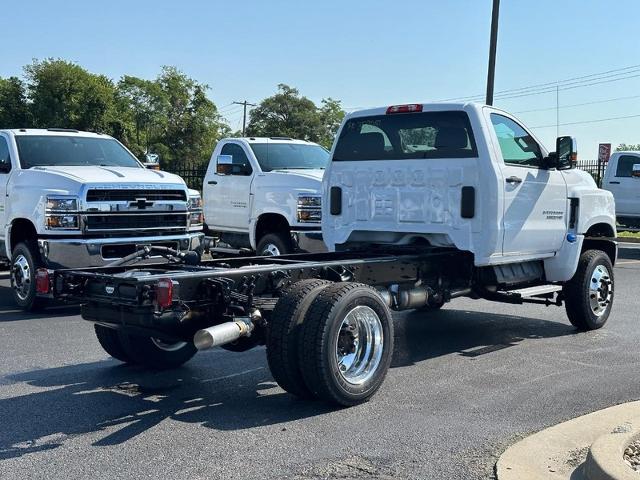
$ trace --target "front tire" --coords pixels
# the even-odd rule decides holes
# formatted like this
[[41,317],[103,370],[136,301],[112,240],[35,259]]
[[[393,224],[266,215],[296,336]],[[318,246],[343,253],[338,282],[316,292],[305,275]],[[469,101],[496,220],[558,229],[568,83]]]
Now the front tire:
[[157,338],[128,334],[123,332],[119,332],[119,336],[121,340],[123,348],[127,356],[134,362],[151,369],[162,370],[177,368],[191,359],[198,352],[193,342],[181,342],[169,343]]
[[366,401],[376,392],[383,382],[391,362],[393,347],[393,324],[390,311],[380,295],[371,287],[356,283],[341,283],[328,286],[321,291],[310,306],[304,322],[299,344],[300,367],[307,387],[318,398],[343,406],[352,406]]
[[580,330],[585,331],[599,329],[607,322],[613,304],[614,284],[614,273],[610,258],[603,252],[599,250],[587,250],[581,254],[576,272],[573,277],[564,287],[565,304],[567,315],[571,324]]
[[291,240],[283,233],[270,233],[263,236],[258,242],[256,250],[259,256],[276,256],[288,254],[293,252],[293,248],[291,244]]
[[47,299],[37,298],[35,277],[37,269],[43,266],[37,247],[33,242],[19,242],[13,250],[11,262],[11,286],[15,302],[21,308],[26,311],[35,311],[43,307]]

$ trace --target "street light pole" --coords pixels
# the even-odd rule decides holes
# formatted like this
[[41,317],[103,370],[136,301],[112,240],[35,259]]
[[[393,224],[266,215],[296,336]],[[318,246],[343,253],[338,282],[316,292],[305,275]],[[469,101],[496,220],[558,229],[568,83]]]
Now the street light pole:
[[490,43],[489,61],[487,81],[486,102],[487,105],[493,105],[495,71],[496,52],[498,30],[499,8],[500,0],[493,0]]

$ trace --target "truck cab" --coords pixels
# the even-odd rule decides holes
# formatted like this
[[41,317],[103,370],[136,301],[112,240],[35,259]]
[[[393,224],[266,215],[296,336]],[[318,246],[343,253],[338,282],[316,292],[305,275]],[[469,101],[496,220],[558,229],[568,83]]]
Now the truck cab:
[[615,201],[617,219],[620,224],[634,228],[640,228],[640,152],[636,151],[623,151],[612,154],[606,169],[602,184],[603,188],[609,191],[613,194]]
[[199,250],[204,236],[200,194],[188,188],[180,177],[165,172],[149,170],[125,147],[115,139],[106,135],[63,129],[18,129],[0,131],[0,257],[9,260],[11,265],[11,282],[15,300],[20,307],[29,310],[41,305],[35,290],[37,268],[65,268],[102,266],[135,252],[143,245],[166,247],[179,251]]
[[300,251],[320,251],[325,250],[321,237],[321,184],[324,171],[330,154],[321,146],[311,142],[282,137],[252,138],[230,138],[221,140],[214,150],[204,180],[203,191],[204,213],[207,231],[216,236],[225,244],[238,249],[250,249],[261,255],[278,255]]
[[550,153],[524,124],[507,112],[486,105],[444,103],[391,106],[352,113],[345,118],[331,153],[332,158],[325,176],[324,195],[329,201],[323,205],[323,237],[330,250],[343,250],[363,245],[412,245],[448,246],[473,253],[476,267],[494,266],[498,276],[511,274],[500,265],[517,264],[528,275],[538,275],[551,282],[568,281],[574,273],[585,241],[616,237],[613,195],[598,188],[589,174],[575,168],[575,142],[569,137],[558,138],[557,151]]

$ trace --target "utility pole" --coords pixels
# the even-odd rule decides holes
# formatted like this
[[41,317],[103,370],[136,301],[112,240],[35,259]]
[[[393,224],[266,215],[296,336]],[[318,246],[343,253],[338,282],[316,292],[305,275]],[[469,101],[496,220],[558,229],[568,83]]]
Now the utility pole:
[[496,53],[498,29],[499,9],[500,0],[493,0],[490,43],[489,61],[487,82],[486,101],[486,105],[493,105],[494,87],[495,69]]
[[556,125],[557,135],[555,136],[559,137],[559,110],[560,112],[559,104],[559,84],[557,84],[556,87]]
[[247,100],[242,101],[244,102],[232,102],[232,104],[242,105],[243,107],[243,121],[242,132],[242,136],[245,136],[246,124],[247,106],[256,106],[256,104],[252,104],[247,102]]

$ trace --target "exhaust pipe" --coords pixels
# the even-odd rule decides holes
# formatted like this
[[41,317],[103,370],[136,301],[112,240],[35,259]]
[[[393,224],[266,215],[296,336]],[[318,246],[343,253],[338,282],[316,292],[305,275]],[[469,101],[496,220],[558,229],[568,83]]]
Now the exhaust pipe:
[[249,336],[254,327],[249,317],[245,319],[237,319],[231,322],[228,322],[197,331],[193,340],[195,345],[198,350],[203,350],[233,342],[244,336]]

